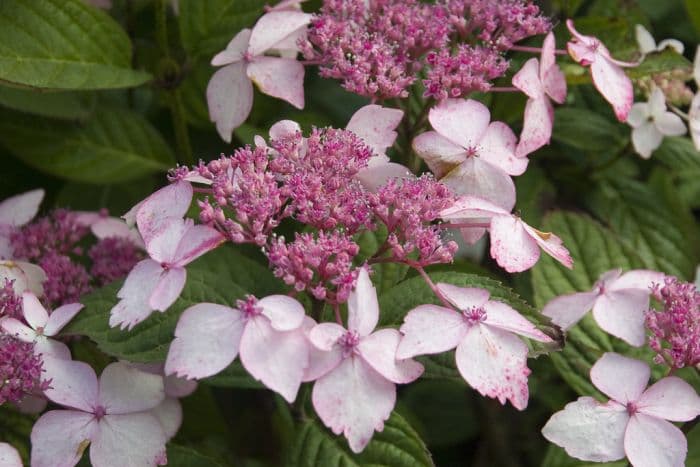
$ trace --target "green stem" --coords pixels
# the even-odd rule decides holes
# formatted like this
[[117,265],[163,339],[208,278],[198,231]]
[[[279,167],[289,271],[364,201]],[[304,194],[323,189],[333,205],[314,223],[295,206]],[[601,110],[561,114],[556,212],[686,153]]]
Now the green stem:
[[176,88],[168,91],[169,102],[171,110],[172,121],[175,134],[179,162],[190,166],[194,164],[194,160],[191,147],[184,108],[181,97],[180,90]]

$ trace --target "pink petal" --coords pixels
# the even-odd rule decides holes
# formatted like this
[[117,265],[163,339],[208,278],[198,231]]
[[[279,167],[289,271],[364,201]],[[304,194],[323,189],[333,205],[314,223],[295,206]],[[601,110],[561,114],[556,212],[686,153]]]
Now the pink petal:
[[45,194],[44,189],[37,189],[7,198],[0,203],[0,224],[16,227],[24,225],[33,219],[36,215]]
[[555,50],[556,47],[554,34],[550,31],[544,39],[542,47],[542,52],[540,60],[540,78],[547,94],[556,102],[561,104],[565,101],[567,93],[567,87],[566,80],[564,75],[556,63]]
[[48,400],[44,396],[26,395],[20,402],[16,404],[16,407],[19,412],[32,415],[37,415],[43,412],[46,408],[48,404]]
[[2,261],[0,264],[0,280],[6,280],[13,281],[13,288],[16,294],[20,295],[26,292],[31,292],[38,296],[43,296],[43,288],[42,284],[47,278],[45,272],[38,266],[22,261]]
[[632,142],[635,150],[643,159],[649,159],[654,151],[660,146],[663,139],[663,135],[650,120],[640,126],[632,130]]
[[344,434],[352,451],[358,453],[362,451],[372,438],[374,431],[383,431],[385,422],[389,417],[394,407],[396,399],[395,385],[383,377],[360,358],[352,357],[346,359],[335,369],[321,378],[315,383],[312,393],[312,402],[317,414],[323,422],[335,434]]
[[214,73],[207,86],[206,94],[210,120],[215,123],[219,135],[225,142],[230,143],[233,130],[241,125],[247,118],[252,108],[254,91],[252,83],[246,73],[247,63],[240,61],[224,67]]
[[600,327],[608,333],[621,339],[634,346],[638,347],[644,344],[645,340],[644,312],[648,309],[649,301],[648,292],[630,289],[625,289],[619,291],[607,292],[598,298],[593,308],[593,316]]
[[44,328],[49,318],[47,311],[34,294],[30,292],[26,292],[22,294],[23,306],[22,304],[24,317],[28,324],[34,329]]
[[175,330],[175,338],[170,345],[164,370],[166,375],[173,374],[190,379],[200,379],[214,375],[226,368],[237,356],[244,327],[243,314],[238,310],[220,305],[209,303],[202,303],[193,306],[184,311],[179,320]]
[[350,293],[348,300],[348,329],[352,331],[357,331],[361,337],[369,335],[373,331],[377,324],[379,316],[379,308],[376,290],[371,281],[367,268],[364,267],[360,269],[355,287]]
[[466,152],[464,148],[454,143],[445,137],[434,131],[429,131],[416,136],[411,144],[414,150],[426,163],[436,177],[440,178],[446,175],[466,160]]
[[298,123],[290,120],[283,120],[273,124],[270,128],[269,133],[271,140],[276,140],[284,137],[296,135],[297,133],[301,132],[301,128]]
[[530,58],[512,78],[512,85],[524,92],[527,96],[533,99],[544,98],[544,89],[540,79],[540,70],[538,58]]
[[397,136],[396,128],[399,124],[403,117],[403,111],[395,108],[388,108],[372,104],[363,107],[354,113],[346,127],[347,130],[351,131],[363,139],[363,141],[371,147],[376,154],[383,155],[388,147],[392,146]]
[[161,426],[165,435],[168,440],[176,435],[182,423],[183,414],[181,405],[177,398],[171,397],[166,397],[160,404],[149,412],[157,419]]
[[649,366],[643,362],[614,353],[607,352],[592,367],[590,373],[591,381],[600,391],[621,404],[637,401],[646,388],[650,374]]
[[[91,225],[91,229],[94,235],[99,239],[103,239],[113,237],[125,239],[130,241],[139,248],[145,249],[145,245],[138,231],[132,229],[121,219],[109,217],[107,218],[102,218]],[[198,181],[196,180],[188,179],[191,181]]]
[[366,189],[372,192],[377,192],[379,188],[392,179],[409,179],[414,176],[407,167],[397,163],[386,162],[370,166],[360,170],[355,176]]
[[170,222],[170,218],[182,218],[186,213],[190,206],[193,195],[193,189],[189,182],[179,181],[160,189],[141,202],[136,212],[136,221],[139,231],[147,245],[155,234],[160,234],[166,224]]
[[653,417],[638,413],[631,418],[628,424],[624,439],[625,452],[631,464],[637,467],[684,467],[687,453],[687,441],[682,431],[669,422]]
[[677,422],[682,422],[694,420],[700,413],[700,398],[692,386],[685,381],[675,376],[670,376],[662,379],[647,389],[637,401],[636,405],[640,413],[655,417]]
[[36,340],[34,351],[35,354],[39,354],[46,358],[48,356],[65,360],[71,360],[71,354],[69,348],[64,343],[51,339],[49,339],[43,336],[38,336]]
[[573,261],[567,248],[563,244],[563,242],[560,237],[550,232],[543,232],[536,229],[523,222],[522,223],[523,227],[535,241],[542,250],[566,267],[572,269],[573,265]]
[[251,33],[251,29],[246,28],[239,31],[227,45],[225,50],[215,55],[211,61],[211,65],[216,66],[222,66],[243,60],[244,54],[246,53],[250,39]]
[[700,91],[693,98],[688,111],[689,121],[689,129],[692,140],[696,149],[700,152]]
[[429,120],[434,130],[455,144],[467,149],[478,145],[487,129],[490,119],[490,112],[486,106],[476,100],[446,99],[429,111]]
[[594,61],[598,55],[594,52],[603,45],[594,37],[581,34],[575,28],[572,20],[568,19],[566,22],[567,27],[575,40],[566,44],[570,55],[577,62],[587,65]]
[[490,253],[499,265],[509,272],[522,272],[532,267],[538,261],[540,254],[540,250],[536,242],[523,226],[524,224],[521,220],[513,216],[495,216],[491,221],[491,226],[490,230],[491,242]]
[[651,287],[656,284],[659,285],[663,285],[665,276],[663,273],[650,270],[633,270],[626,272],[606,285],[605,286],[605,290],[615,291],[627,289],[637,289],[651,293]]
[[525,172],[529,161],[525,158],[520,158],[515,156],[515,152],[517,139],[512,130],[505,124],[501,122],[492,122],[488,127],[480,143],[479,158],[499,168],[510,175],[520,175]]
[[252,31],[248,48],[248,52],[255,56],[260,55],[277,44],[288,36],[309,23],[311,19],[311,15],[298,11],[272,11],[262,16],[255,25]]
[[103,370],[99,382],[100,392],[99,396],[100,402],[109,414],[125,414],[149,410],[161,403],[165,396],[162,376],[148,373],[122,362],[117,362],[109,365]]
[[54,336],[60,332],[66,324],[72,320],[73,318],[84,306],[79,303],[73,303],[71,304],[63,305],[52,312],[44,328],[43,334],[46,336]]
[[0,224],[0,259],[9,259],[13,257],[13,249],[10,238],[12,227],[8,227]]
[[469,218],[486,219],[488,220],[495,215],[509,215],[510,212],[482,198],[471,196],[461,196],[456,200],[454,204],[445,210],[441,211],[440,216],[445,220],[460,220]]
[[304,76],[304,66],[299,62],[293,59],[274,57],[259,56],[249,63],[246,72],[249,79],[256,84],[262,93],[287,101],[298,109],[304,109],[304,90],[303,86]]
[[577,323],[594,305],[598,296],[596,292],[583,292],[558,296],[547,303],[543,309],[542,314],[550,318],[554,324],[558,325],[565,331],[569,329]]
[[279,331],[290,331],[299,328],[302,324],[305,315],[305,311],[303,305],[293,298],[285,295],[273,295],[260,299],[257,304],[263,309],[262,314],[268,317],[273,328]]
[[542,97],[537,99],[529,99],[527,102],[524,115],[523,128],[521,132],[520,139],[515,152],[515,155],[520,158],[524,157],[545,145],[549,144],[551,138],[554,116],[552,105],[547,97]]
[[486,313],[485,323],[490,326],[514,333],[542,342],[552,342],[552,339],[537,328],[536,326],[507,304],[497,301],[488,301],[483,306]]
[[460,314],[443,307],[432,305],[421,305],[408,312],[400,329],[403,336],[397,348],[396,357],[402,359],[409,358],[419,355],[440,353],[456,348],[468,329],[465,321]]
[[158,230],[149,233],[148,237],[144,236],[145,241],[148,254],[154,260],[160,263],[176,265],[179,247],[183,238],[189,229],[194,227],[193,221],[189,219],[170,217],[159,221]]
[[99,402],[98,395],[98,382],[94,370],[87,364],[82,362],[48,357],[44,357],[45,380],[51,380],[50,387],[44,393],[48,399],[59,404],[91,413]]
[[629,417],[624,407],[612,402],[603,405],[590,397],[582,397],[575,401],[567,404],[563,410],[556,413],[550,418],[542,430],[543,436],[551,442],[565,449],[567,454],[578,459],[599,462],[615,461],[625,457],[624,444],[625,429],[629,421]]
[[174,375],[164,377],[164,386],[166,398],[182,398],[191,395],[197,388],[199,384],[195,381],[178,377]]
[[[303,382],[313,381],[323,376],[338,366],[343,359],[341,347],[334,345],[338,338],[345,333],[345,329],[334,323],[323,323],[317,325],[315,321],[309,317],[305,317],[304,322],[302,326],[306,333],[307,338],[313,345],[309,346],[309,365],[304,372]],[[319,325],[324,327],[314,332],[314,330]]]
[[488,301],[490,294],[486,289],[476,288],[460,287],[444,283],[438,283],[437,287],[444,295],[448,300],[460,310],[464,311],[476,307],[481,307]]
[[136,264],[125,280],[124,284],[116,296],[121,299],[111,310],[109,324],[112,327],[120,326],[121,329],[130,329],[147,318],[152,313],[153,309],[149,304],[151,296],[156,288],[164,271],[160,264],[150,259],[146,259]]
[[31,463],[32,467],[74,466],[78,463],[88,445],[86,442],[93,440],[99,428],[92,414],[69,410],[55,410],[46,413],[34,424],[31,434]]
[[510,176],[502,170],[478,157],[470,157],[440,180],[458,195],[469,195],[482,198],[510,212],[515,204],[515,186]]
[[622,122],[626,120],[631,108],[633,101],[633,89],[631,81],[621,68],[617,65],[608,60],[599,57],[591,65],[591,75],[595,86],[601,94],[612,106],[618,120]]
[[401,336],[397,330],[393,329],[383,329],[373,333],[365,338],[361,339],[358,349],[360,355],[373,369],[392,382],[399,384],[404,384],[409,383],[415,380],[422,374],[424,370],[423,366],[419,363],[409,359],[397,360],[396,356],[397,350]]
[[9,335],[11,335],[24,342],[33,342],[37,336],[36,331],[15,318],[6,317],[0,321],[0,328]]
[[655,124],[658,130],[665,136],[677,136],[684,135],[687,131],[685,124],[679,116],[670,112],[664,112],[663,114],[656,117],[655,120]]
[[184,288],[186,281],[186,270],[180,266],[166,270],[161,276],[159,281],[149,299],[148,305],[151,308],[162,312],[167,310],[178,298]]
[[263,316],[257,316],[248,320],[241,339],[240,348],[240,356],[243,366],[255,379],[260,381],[270,389],[278,393],[290,403],[294,401],[303,377],[304,371],[308,366],[308,343],[302,329],[286,332],[276,331],[271,325],[268,319]]
[[94,466],[112,466],[117,458],[120,466],[148,466],[155,467],[165,450],[166,438],[164,431],[157,418],[149,413],[133,413],[124,415],[107,415],[100,421],[98,430],[90,448],[90,460]]
[[309,340],[318,350],[329,351],[333,349],[340,338],[347,333],[346,329],[337,323],[325,322],[314,326],[309,332],[308,335]]
[[506,400],[510,401],[517,410],[524,410],[527,406],[529,393],[527,383],[527,376],[531,373],[526,365],[528,349],[524,342],[514,334],[486,325],[480,324],[472,327],[467,333],[458,346],[456,352],[456,361],[458,370],[467,383],[484,396],[498,399],[501,404],[505,404]]
[[0,442],[0,466],[7,467],[22,467],[22,462],[18,452],[14,447],[7,443]]

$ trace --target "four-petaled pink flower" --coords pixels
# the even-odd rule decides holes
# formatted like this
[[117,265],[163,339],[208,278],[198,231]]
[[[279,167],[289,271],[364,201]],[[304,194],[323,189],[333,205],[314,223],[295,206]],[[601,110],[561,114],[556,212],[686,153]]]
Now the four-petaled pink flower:
[[25,342],[35,342],[34,351],[38,354],[71,360],[71,355],[67,346],[63,343],[49,338],[56,336],[65,325],[84,307],[79,303],[68,304],[55,309],[50,315],[32,292],[25,292],[22,296],[23,314],[28,326],[14,318],[6,318],[0,322],[0,328],[7,333]]
[[447,99],[429,111],[429,120],[435,131],[430,131],[417,136],[413,142],[413,148],[420,157],[424,159],[433,173],[456,194],[477,196],[488,200],[509,211],[515,206],[515,187],[510,175],[521,175],[526,169],[529,161],[525,158],[515,157],[516,137],[510,128],[502,122],[490,122],[490,112],[486,106],[476,100]]
[[22,462],[19,454],[17,450],[11,445],[7,443],[0,442],[0,466],[5,467],[22,467]]
[[13,251],[10,240],[10,236],[13,230],[26,224],[36,216],[44,196],[44,189],[37,189],[8,198],[0,202],[0,259],[9,259],[13,257]]
[[395,356],[401,335],[394,329],[382,329],[372,333],[378,322],[379,310],[376,292],[371,282],[366,268],[361,268],[355,288],[348,298],[348,330],[335,323],[320,323],[309,331],[309,341],[323,353],[312,353],[310,365],[305,377],[307,381],[316,380],[312,393],[312,401],[319,418],[336,434],[344,433],[352,451],[357,453],[363,450],[372,437],[374,431],[383,431],[384,421],[388,419],[396,402],[396,384],[404,384],[416,380],[423,372],[423,365],[411,360],[397,360]]
[[91,464],[97,467],[121,466],[128,467],[164,465],[166,437],[160,422],[150,411],[164,400],[163,377],[142,372],[124,363],[114,363],[107,366],[98,380],[93,369],[88,365],[81,362],[57,359],[49,357],[44,362],[47,375],[51,380],[51,387],[45,391],[46,397],[69,410],[53,410],[46,413],[35,423],[31,434],[33,467],[76,466],[89,444]]
[[192,220],[182,218],[189,208],[193,194],[192,186],[186,181],[179,181],[156,192],[138,205],[135,214],[136,223],[143,239],[150,258],[137,263],[127,277],[123,286],[117,295],[121,300],[112,309],[109,323],[111,327],[131,328],[148,317],[153,310],[164,311],[178,298],[186,282],[186,273],[185,266],[200,256],[215,248],[224,241],[224,237],[216,230],[208,226],[194,224]]
[[508,305],[502,302],[489,300],[490,294],[487,290],[478,288],[464,288],[439,282],[437,290],[459,311],[436,305],[421,305],[410,311],[406,316],[400,330],[403,335],[396,354],[397,358],[407,358],[419,355],[440,353],[456,348],[455,358],[458,370],[467,383],[483,395],[498,399],[503,405],[508,399],[518,410],[525,410],[529,395],[527,380],[530,371],[526,364],[528,348],[519,335],[542,342],[552,342],[551,338],[539,330],[529,321]]
[[690,421],[700,415],[700,398],[689,384],[677,377],[666,377],[646,389],[651,371],[646,363],[614,353],[607,353],[593,365],[590,374],[592,383],[611,400],[603,404],[590,397],[582,397],[570,403],[561,411],[553,415],[542,430],[543,436],[553,443],[563,447],[570,456],[580,459],[598,462],[614,461],[627,457],[634,467],[683,467],[687,451],[687,441],[682,431],[668,421],[679,422]]
[[279,393],[290,403],[294,401],[308,363],[308,346],[302,326],[305,316],[304,307],[297,301],[284,295],[273,295],[257,300],[252,297],[238,303],[238,309],[211,303],[201,303],[188,308],[181,316],[175,330],[175,338],[171,344],[165,366],[165,374],[198,379],[214,375],[227,367],[240,352],[241,363],[250,374],[269,388]]
[[632,83],[621,67],[635,67],[638,63],[625,62],[613,59],[608,50],[597,37],[580,34],[574,27],[573,21],[569,19],[566,24],[573,37],[572,41],[568,42],[567,46],[570,56],[577,62],[584,66],[590,66],[593,83],[602,96],[611,104],[618,120],[622,122],[626,121],[632,106],[633,98],[633,88]]
[[571,329],[591,308],[595,320],[602,329],[634,346],[641,346],[645,342],[644,312],[649,308],[649,298],[653,284],[663,284],[665,274],[648,270],[633,270],[622,274],[620,268],[603,273],[591,291],[564,295],[552,299],[541,312],[564,330]]
[[[231,142],[231,132],[243,123],[250,113],[253,101],[253,81],[262,92],[284,100],[300,109],[304,107],[304,92],[303,88],[304,66],[295,59],[298,50],[296,42],[306,31],[306,27],[312,16],[301,11],[287,10],[270,12],[261,17],[252,29],[242,29],[230,42],[225,49],[213,58],[211,64],[215,66],[224,66],[213,75],[207,87],[207,99],[211,121],[215,122],[219,135],[227,142]],[[279,56],[264,56],[267,51],[277,52]]]
[[565,77],[555,62],[555,42],[554,35],[551,31],[543,41],[541,59],[533,58],[529,59],[512,79],[513,85],[525,93],[528,97],[524,115],[523,127],[515,153],[517,157],[524,157],[550,142],[554,117],[554,110],[549,98],[560,104],[564,103],[567,93],[567,87]]
[[488,227],[491,240],[490,254],[499,265],[509,272],[520,272],[528,269],[536,264],[540,256],[540,248],[568,268],[572,267],[573,261],[568,251],[564,246],[561,239],[552,233],[539,231],[528,225],[519,217],[486,200],[470,196],[461,197],[450,207],[441,212],[440,217],[445,220],[465,224],[461,230],[462,235],[467,243],[474,243],[482,236]]
[[647,103],[639,102],[632,106],[627,122],[632,128],[632,142],[635,150],[643,159],[648,159],[651,155],[662,143],[664,136],[679,136],[685,134],[687,130],[680,116],[666,110],[666,99],[662,90],[655,87]]

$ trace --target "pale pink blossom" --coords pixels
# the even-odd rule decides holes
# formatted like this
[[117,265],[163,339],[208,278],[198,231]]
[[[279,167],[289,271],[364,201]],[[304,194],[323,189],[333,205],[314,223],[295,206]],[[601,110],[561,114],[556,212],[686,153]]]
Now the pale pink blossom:
[[17,450],[11,445],[7,443],[0,442],[0,467],[22,467],[22,462],[19,454]]
[[635,150],[643,159],[648,159],[651,155],[662,143],[664,136],[679,136],[686,133],[686,126],[679,116],[671,112],[667,111],[665,95],[661,89],[655,87],[647,103],[635,103],[632,107],[626,122],[632,127],[632,142]]
[[273,295],[257,300],[250,296],[246,301],[239,300],[236,308],[210,303],[201,303],[188,308],[181,316],[175,330],[175,338],[171,344],[165,365],[165,374],[192,379],[201,379],[217,374],[231,364],[239,353],[242,365],[254,378],[281,395],[290,403],[294,401],[308,363],[308,343],[301,327],[305,316],[304,307],[297,301],[284,295]]
[[549,143],[551,136],[554,119],[554,111],[550,99],[560,104],[564,103],[567,93],[567,87],[565,78],[555,61],[555,42],[554,35],[551,31],[544,40],[540,60],[533,58],[529,59],[512,79],[513,85],[525,93],[528,97],[524,117],[523,127],[515,153],[517,157],[523,157]]
[[549,441],[564,448],[569,455],[578,459],[599,462],[615,461],[626,457],[634,467],[684,467],[687,450],[687,441],[682,431],[670,422],[684,422],[694,420],[700,413],[700,399],[693,388],[683,380],[674,376],[663,378],[647,389],[650,371],[646,363],[614,353],[606,353],[592,366],[590,374],[592,383],[611,399],[606,403],[601,403],[590,397],[581,397],[577,401],[567,404],[563,410],[554,414],[543,428],[542,433]]
[[396,329],[383,329],[373,332],[378,322],[379,314],[377,295],[366,268],[361,268],[356,285],[348,300],[348,329],[339,324],[327,322],[316,325],[308,333],[309,339],[314,346],[325,353],[315,355],[304,379],[308,381],[316,380],[312,393],[313,405],[322,422],[336,434],[344,434],[352,451],[356,453],[361,452],[369,442],[375,431],[382,431],[394,407],[396,400],[396,385],[412,382],[422,374],[424,366],[412,360],[397,360],[395,356],[400,337]]
[[[300,38],[311,19],[311,15],[295,10],[270,11],[260,18],[252,30],[247,28],[243,29],[230,41],[225,50],[216,55],[210,63],[214,66],[224,66],[212,76],[207,88],[207,100],[211,120],[216,124],[219,134],[225,141],[230,142],[232,131],[244,122],[251,110],[253,101],[253,82],[257,85],[261,92],[286,101],[300,109],[304,107],[304,93],[303,88],[304,68],[303,64],[295,60],[297,49],[296,41]],[[268,51],[277,52],[279,56],[265,56]]]
[[126,221],[120,218],[112,217],[100,212],[76,212],[76,221],[80,224],[89,227],[95,237],[101,240],[109,238],[119,238],[129,241],[141,249],[146,249],[143,240],[134,225],[128,225]]
[[84,306],[79,303],[67,304],[52,311],[50,315],[34,294],[26,291],[22,296],[23,313],[26,324],[14,318],[6,318],[0,322],[0,327],[5,332],[25,342],[34,342],[34,352],[45,356],[53,356],[57,358],[70,359],[71,355],[69,349],[64,343],[50,338],[56,336]]
[[26,291],[31,292],[38,296],[43,296],[43,284],[47,279],[46,274],[41,267],[35,265],[24,261],[8,261],[0,261],[0,284],[5,284],[7,280],[12,282],[14,291],[18,296]]
[[449,284],[439,283],[436,288],[455,309],[432,305],[421,305],[410,311],[406,316],[400,330],[403,335],[396,354],[397,358],[407,358],[419,355],[442,353],[456,348],[455,358],[458,370],[467,383],[483,395],[497,399],[504,405],[507,399],[519,410],[525,410],[529,395],[527,380],[530,371],[526,366],[528,347],[518,335],[542,342],[552,342],[551,338],[539,330],[530,322],[507,304],[489,299],[490,295],[486,289],[457,287]]
[[490,122],[490,112],[486,106],[476,100],[447,99],[429,111],[429,120],[434,130],[418,135],[413,142],[413,148],[420,157],[424,159],[436,177],[458,195],[471,195],[483,198],[509,211],[515,206],[515,187],[510,175],[521,175],[526,169],[529,161],[525,158],[515,157],[516,137],[510,128],[502,122]]
[[639,65],[636,63],[620,61],[612,58],[609,51],[601,41],[595,37],[581,34],[575,29],[573,21],[569,19],[566,24],[573,37],[567,45],[570,56],[577,62],[584,66],[590,66],[594,86],[600,93],[612,106],[618,120],[622,122],[626,121],[632,106],[633,98],[633,87],[631,81],[621,67],[633,67]]
[[201,225],[195,225],[191,219],[182,219],[191,204],[193,193],[191,185],[184,181],[179,181],[156,192],[139,204],[135,214],[136,222],[150,258],[141,261],[131,270],[117,296],[121,299],[112,309],[109,323],[111,327],[131,328],[148,317],[153,310],[165,311],[173,304],[183,290],[186,280],[186,271],[185,266],[200,256],[215,248],[224,241],[224,237],[212,227]]
[[440,217],[447,221],[462,224],[461,233],[467,243],[474,244],[484,233],[488,229],[491,241],[490,253],[499,265],[509,272],[520,272],[528,269],[535,265],[539,259],[541,249],[568,268],[572,268],[573,261],[568,251],[559,237],[552,233],[539,231],[526,223],[518,216],[486,200],[470,196],[465,196],[459,198],[452,206],[442,211]]
[[48,411],[36,422],[31,433],[32,449],[31,455],[33,467],[71,467],[77,464],[86,448],[90,447],[90,462],[96,467],[110,467],[116,465],[127,467],[164,465],[166,437],[159,421],[150,411],[164,400],[163,377],[142,372],[124,363],[114,363],[107,366],[98,380],[93,369],[88,365],[81,362],[49,358],[45,360],[46,373],[51,379],[51,387],[44,392],[48,398],[67,409]]
[[648,270],[634,270],[623,273],[619,268],[602,274],[591,291],[564,295],[557,297],[549,302],[542,311],[544,315],[550,317],[553,323],[565,330],[571,329],[590,309],[600,328],[634,346],[643,346],[645,339],[645,331],[644,322],[645,312],[649,307],[649,298],[654,284],[663,284],[664,274]]
[[45,193],[43,189],[38,189],[8,198],[0,202],[0,259],[8,259],[13,258],[13,249],[11,245],[10,236],[14,230],[26,224],[36,216]]
[[640,52],[644,55],[654,52],[661,52],[666,48],[670,48],[676,51],[677,53],[682,55],[684,51],[684,46],[682,42],[676,39],[665,39],[657,44],[655,40],[648,30],[642,25],[638,23],[635,27],[635,36]]

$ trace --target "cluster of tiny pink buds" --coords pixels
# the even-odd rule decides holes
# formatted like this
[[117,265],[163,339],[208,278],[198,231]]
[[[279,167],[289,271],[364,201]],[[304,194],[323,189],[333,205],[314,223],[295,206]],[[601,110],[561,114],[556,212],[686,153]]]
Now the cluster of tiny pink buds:
[[13,285],[14,281],[5,279],[4,286],[0,288],[0,320],[6,317],[22,320],[23,315],[21,298],[15,293]]
[[674,277],[668,276],[663,285],[656,283],[652,291],[656,297],[663,305],[663,310],[649,309],[646,314],[646,325],[651,333],[649,344],[652,349],[657,352],[656,360],[658,364],[665,362],[673,368],[681,368],[687,366],[695,366],[700,364],[700,293],[694,284],[683,282]]
[[78,302],[81,296],[91,291],[90,277],[84,266],[72,260],[69,256],[50,251],[39,260],[38,265],[43,269],[46,274],[47,278],[43,284],[45,301],[53,307],[71,303]]
[[392,260],[422,267],[432,264],[451,262],[459,246],[453,241],[446,241],[443,237],[442,229],[432,223],[439,218],[439,213],[453,204],[456,198],[447,187],[428,174],[416,179],[390,181],[375,194],[370,195],[370,204],[378,220],[386,225],[388,233],[387,241],[391,249]]
[[100,240],[90,248],[88,255],[92,262],[90,270],[91,275],[98,285],[102,286],[110,283],[118,279],[125,277],[144,256],[143,252],[131,241],[127,239],[116,237],[109,237]]
[[258,301],[256,297],[252,295],[248,295],[242,300],[237,300],[236,303],[237,308],[242,312],[245,318],[253,317],[258,315],[262,313],[262,308],[258,305]]
[[273,240],[266,252],[275,275],[298,291],[306,290],[318,300],[324,300],[330,303],[341,303],[346,301],[357,277],[357,269],[352,266],[352,261],[359,251],[359,247],[350,236],[337,231],[327,233],[322,231],[315,235],[307,233],[296,234],[294,242],[287,244],[283,237]]
[[451,23],[461,38],[475,37],[488,44],[492,45],[500,50],[510,49],[513,45],[521,40],[534,35],[545,34],[551,30],[551,21],[542,15],[537,5],[526,0],[447,0],[446,5]]
[[63,209],[57,209],[48,215],[29,224],[14,232],[11,236],[11,243],[15,257],[30,260],[39,260],[48,252],[53,252],[61,254],[71,254],[80,255],[84,252],[78,244],[89,232],[89,228],[79,222],[76,213]]
[[20,341],[8,335],[0,335],[0,406],[6,402],[18,403],[27,395],[47,389],[50,381],[42,381],[43,361],[34,351],[34,344]]
[[504,75],[508,67],[508,63],[497,50],[491,47],[475,46],[462,44],[456,50],[442,49],[438,52],[427,53],[426,60],[430,67],[426,77],[423,81],[425,88],[424,97],[433,97],[439,100],[464,96],[474,91],[485,92],[490,89],[492,80]]

